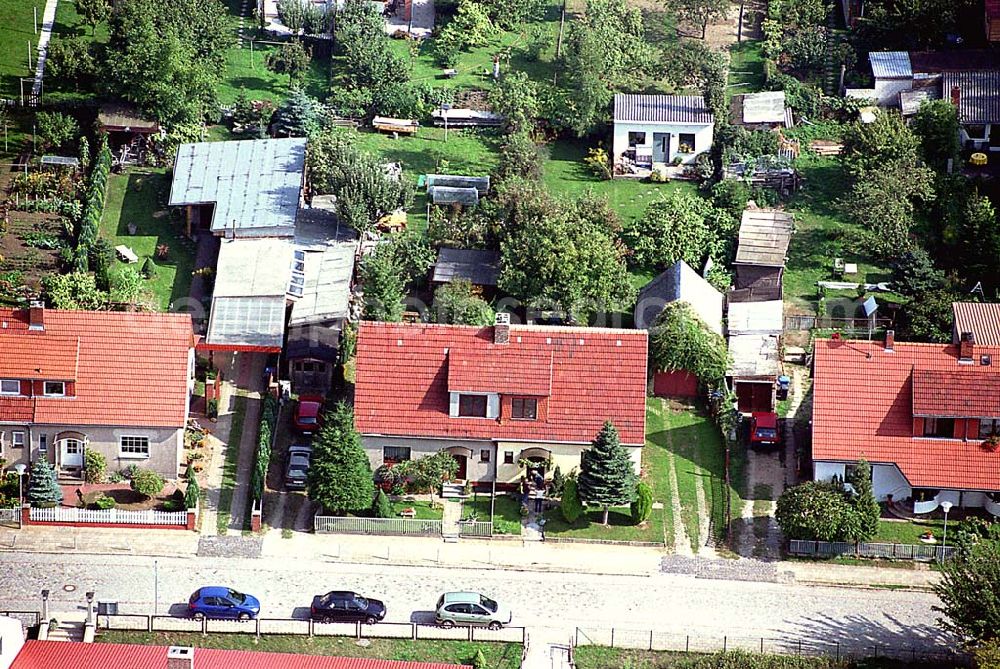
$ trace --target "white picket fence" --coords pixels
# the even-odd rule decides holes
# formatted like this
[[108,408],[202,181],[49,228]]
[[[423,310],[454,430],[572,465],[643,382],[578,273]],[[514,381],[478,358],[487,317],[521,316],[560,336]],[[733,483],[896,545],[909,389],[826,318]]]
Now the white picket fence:
[[54,522],[77,523],[163,525],[161,526],[187,526],[187,511],[168,512],[155,510],[120,510],[116,508],[108,509],[83,509],[76,507],[55,507],[51,508],[31,508],[30,513],[31,522]]
[[314,520],[314,532],[319,533],[346,533],[388,535],[440,535],[442,531],[442,521],[399,518],[364,518],[315,515]]

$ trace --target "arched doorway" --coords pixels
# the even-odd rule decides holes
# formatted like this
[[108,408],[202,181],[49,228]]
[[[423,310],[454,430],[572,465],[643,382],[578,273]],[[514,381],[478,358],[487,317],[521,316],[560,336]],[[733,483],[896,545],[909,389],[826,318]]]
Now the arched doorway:
[[464,481],[468,478],[468,463],[473,451],[469,447],[453,446],[443,449],[454,457],[458,465],[457,473],[454,479]]

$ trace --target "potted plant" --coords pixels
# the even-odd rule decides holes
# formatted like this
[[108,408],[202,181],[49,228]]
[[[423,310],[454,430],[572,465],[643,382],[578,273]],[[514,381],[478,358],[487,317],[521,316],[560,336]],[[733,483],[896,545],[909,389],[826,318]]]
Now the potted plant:
[[992,434],[984,440],[981,445],[982,449],[991,452],[996,452],[999,447],[1000,449],[1000,435]]

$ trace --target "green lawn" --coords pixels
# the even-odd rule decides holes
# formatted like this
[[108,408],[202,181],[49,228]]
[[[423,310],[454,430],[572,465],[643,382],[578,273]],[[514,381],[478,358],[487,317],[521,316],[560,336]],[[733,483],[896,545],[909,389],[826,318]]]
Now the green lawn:
[[217,511],[217,531],[219,535],[224,535],[228,532],[231,515],[231,506],[237,480],[237,469],[239,456],[240,444],[245,423],[247,397],[238,394],[234,399],[233,412],[231,418],[229,437],[226,450]]
[[404,509],[412,508],[416,512],[415,519],[428,520],[441,520],[443,513],[443,508],[439,503],[435,509],[429,501],[393,501],[391,504],[393,517],[400,517],[400,512]]
[[470,665],[477,651],[481,650],[490,669],[516,669],[520,666],[521,648],[520,644],[455,641],[447,640],[369,639],[368,645],[360,646],[354,638],[321,636],[312,637],[284,635],[262,636],[258,639],[252,634],[151,633],[144,632],[101,631],[96,638],[96,642],[164,646],[177,645],[204,648],[364,658],[413,662],[431,662]]
[[741,43],[730,46],[730,69],[727,93],[727,97],[740,94],[758,92],[765,89],[764,61],[759,40],[745,40]]
[[[696,487],[697,479],[702,481],[707,506],[711,515],[711,529],[718,543],[725,538],[726,519],[725,498],[725,452],[721,435],[712,418],[700,409],[685,409],[672,407],[662,399],[650,398],[647,405],[651,419],[647,426],[647,463],[650,455],[657,461],[667,462],[667,451],[672,452],[678,481],[678,491],[681,507],[681,519],[695,551],[705,540],[700,536]],[[742,461],[735,449],[731,454],[730,470],[732,485],[730,514],[738,514],[742,504],[741,499]],[[670,494],[665,479],[661,488],[664,495]],[[653,481],[664,475],[657,473]],[[664,500],[665,505],[669,505],[669,498]]]
[[[109,180],[106,204],[101,223],[101,234],[111,240],[113,245],[126,244],[139,256],[139,262],[134,266],[141,269],[146,259],[154,257],[157,246],[164,244],[169,247],[167,260],[154,260],[157,274],[145,284],[154,297],[155,304],[162,310],[167,310],[173,301],[188,297],[194,261],[194,244],[183,235],[182,225],[166,208],[170,184],[170,175],[167,169],[134,169],[121,174],[113,174]],[[128,224],[137,224],[137,233],[133,236],[128,234]],[[120,262],[115,267],[123,267]]]
[[[872,542],[910,544],[920,544],[920,536],[927,531],[931,531],[940,543],[943,539],[944,524],[942,520],[914,520],[910,521],[881,519],[877,535],[873,538]],[[953,533],[957,528],[957,524],[952,521],[950,529]]]
[[[251,99],[267,99],[277,103],[287,97],[289,86],[289,76],[276,74],[266,68],[265,61],[267,54],[278,49],[278,45],[254,43],[252,53],[249,40],[245,40],[242,46],[236,44],[226,52],[226,70],[217,89],[220,104],[228,104],[234,101],[241,88],[245,88]],[[329,58],[314,58],[305,80],[305,86],[308,94],[321,100],[326,98],[329,86]]]
[[889,277],[887,270],[873,263],[871,259],[848,252],[844,235],[855,227],[836,205],[848,190],[849,180],[837,158],[816,156],[804,151],[795,165],[805,178],[805,186],[788,201],[787,209],[795,215],[796,230],[791,240],[783,283],[784,299],[801,312],[814,313],[817,300],[817,280],[834,280],[832,268],[834,258],[839,257],[858,264],[859,274],[857,278],[872,283],[887,281]]
[[[16,99],[20,94],[20,77],[33,77],[37,52],[37,36],[34,31],[33,8],[37,8],[40,29],[45,0],[0,0],[0,57],[0,98]],[[28,64],[29,44],[31,53],[31,68]],[[25,93],[29,92],[30,83],[25,83]]]
[[575,648],[574,657],[577,669],[607,669],[611,667],[620,667],[630,669],[707,669],[711,667],[725,667],[732,669],[895,669],[923,667],[927,669],[946,665],[934,663],[909,663],[882,658],[845,659],[839,661],[829,658],[803,656],[795,657],[784,655],[764,655],[748,652],[734,652],[710,654],[637,650],[588,645],[582,645]]
[[609,525],[601,526],[602,510],[590,508],[573,524],[567,523],[558,508],[548,510],[544,514],[545,521],[544,530],[546,537],[580,539],[593,539],[623,541],[633,541],[663,543],[663,516],[654,510],[648,521],[641,526],[634,525],[631,518],[630,511],[628,506],[611,508],[609,515]]
[[[520,535],[521,531],[520,505],[517,500],[505,495],[498,495],[493,506],[494,533],[501,534]],[[464,501],[462,514],[464,518],[474,513],[479,521],[486,521],[490,519],[491,501],[490,496],[477,495]]]

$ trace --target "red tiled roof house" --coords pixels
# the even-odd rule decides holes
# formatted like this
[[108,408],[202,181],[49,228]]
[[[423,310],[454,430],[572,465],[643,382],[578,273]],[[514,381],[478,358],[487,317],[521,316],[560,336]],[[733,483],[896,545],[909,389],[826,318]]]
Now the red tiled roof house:
[[480,482],[496,480],[502,484],[516,482],[522,473],[519,459],[551,460],[565,472],[579,467],[581,455],[607,419],[614,423],[638,470],[644,441],[647,332],[641,331],[563,327],[518,326],[501,322],[492,327],[363,322],[358,333],[355,405],[355,422],[374,467],[448,450],[460,462],[459,478]]
[[1000,450],[991,450],[986,440],[1000,432],[1000,346],[978,345],[976,332],[961,333],[958,344],[894,343],[891,330],[885,341],[818,340],[815,346],[812,450],[815,480],[843,477],[850,466],[863,458],[872,463],[874,488],[877,499],[911,500],[915,513],[929,513],[945,501],[964,507],[984,507],[997,514],[1000,509],[991,496],[1000,492]]
[[183,449],[183,433],[188,413],[194,357],[194,342],[190,314],[65,311],[33,306],[28,310],[0,309],[0,455],[11,464],[32,462],[43,457],[56,466],[60,474],[79,475],[87,449],[104,454],[110,472],[136,465],[153,470],[170,479],[176,478]]

